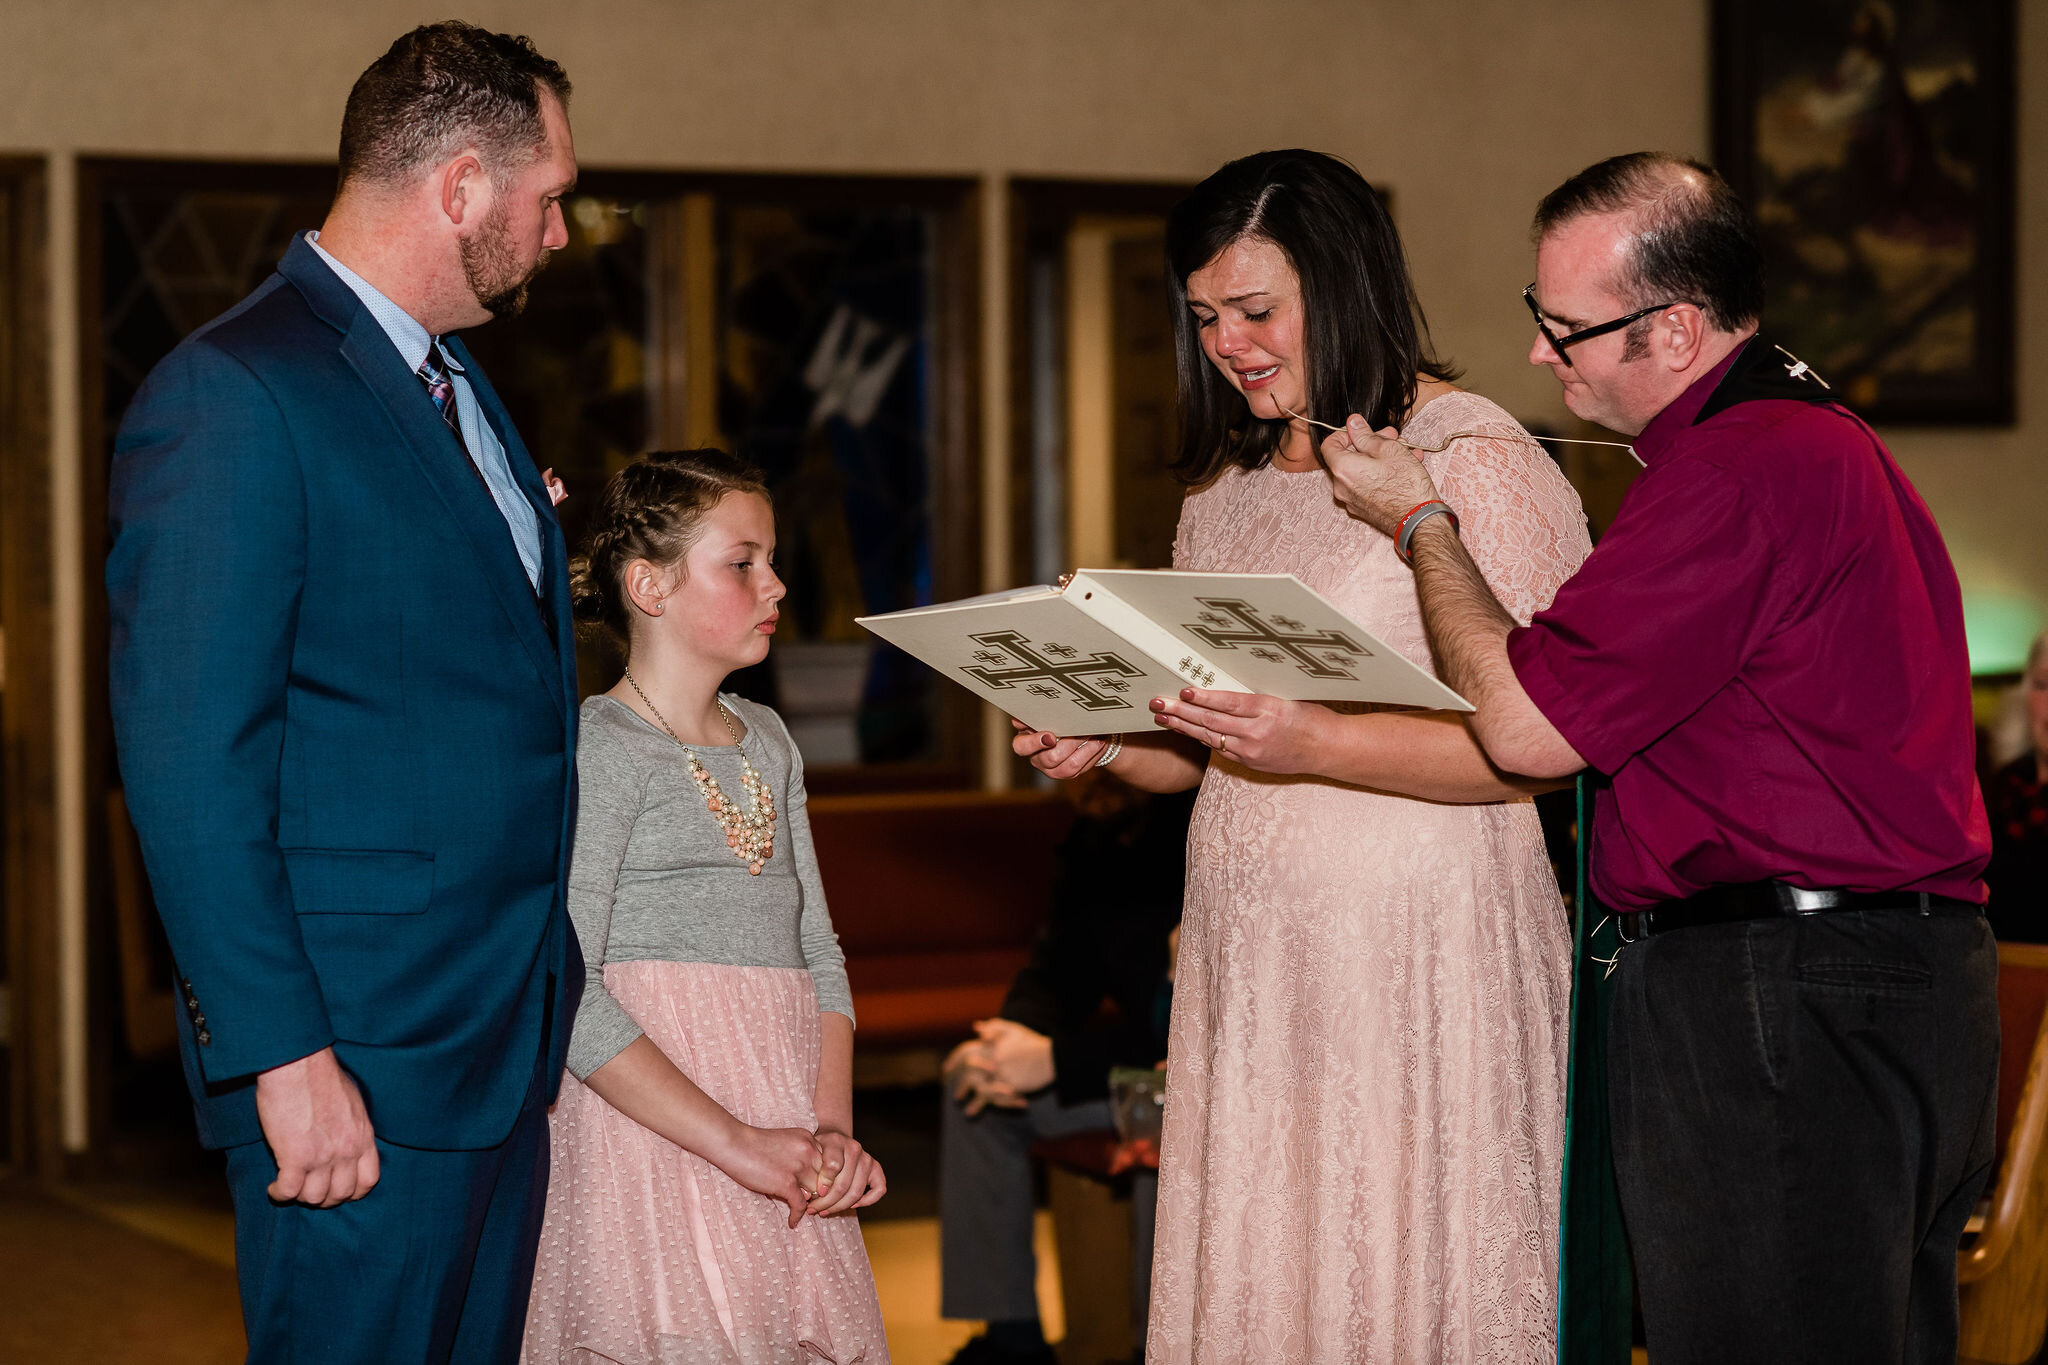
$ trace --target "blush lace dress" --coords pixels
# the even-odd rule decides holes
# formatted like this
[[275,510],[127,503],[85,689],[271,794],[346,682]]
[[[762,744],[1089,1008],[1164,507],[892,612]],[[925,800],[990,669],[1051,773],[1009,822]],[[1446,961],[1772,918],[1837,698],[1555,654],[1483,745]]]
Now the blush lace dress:
[[[1172,1021],[1148,1356],[1153,1363],[1528,1362],[1554,1360],[1570,940],[1533,804],[1453,805],[1402,798],[1314,778],[1263,775],[1212,755],[1195,810]],[[1186,499],[1175,548],[1176,568],[1295,574],[1419,665],[1433,668],[1411,575],[1387,538],[1336,507],[1325,474],[1234,469]],[[1456,391],[1424,405],[1403,434],[1422,445],[1474,428],[1509,439],[1466,439],[1424,459],[1487,582],[1519,621],[1545,606],[1590,550],[1581,503],[1548,456],[1494,403]]]

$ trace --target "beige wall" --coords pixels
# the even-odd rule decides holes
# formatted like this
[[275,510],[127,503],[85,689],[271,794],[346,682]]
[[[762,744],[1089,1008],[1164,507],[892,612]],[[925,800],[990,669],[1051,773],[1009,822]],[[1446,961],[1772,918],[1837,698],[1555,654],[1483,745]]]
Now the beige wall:
[[[1343,154],[1393,191],[1434,326],[1483,389],[1531,416],[1555,409],[1553,384],[1520,363],[1525,324],[1516,294],[1531,274],[1523,228],[1536,197],[1597,156],[1646,144],[1700,152],[1707,139],[1703,0],[1594,0],[1538,6],[1523,0],[1229,4],[1203,0],[737,0],[543,4],[485,0],[458,7],[472,20],[528,33],[571,71],[578,152],[587,165],[1196,178],[1231,156],[1268,146],[1307,145]],[[246,0],[7,0],[0,40],[0,149],[323,159],[332,155],[341,107],[352,78],[423,9],[379,0],[325,6]]]
[[[1534,199],[1566,174],[1603,154],[1644,145],[1707,152],[1706,0],[1470,0],[1439,6],[1389,0],[1280,0],[1254,7],[1203,0],[631,0],[602,4],[479,0],[461,9],[474,21],[530,33],[579,84],[573,116],[581,155],[589,165],[1168,178],[1199,176],[1229,155],[1296,143],[1340,152],[1392,191],[1436,334],[1478,387],[1525,417],[1565,421],[1551,381],[1522,362],[1527,330],[1514,294],[1531,274],[1523,226]],[[331,155],[341,104],[353,75],[425,10],[381,0],[322,6],[250,0],[8,0],[0,31],[0,150],[319,158]],[[2048,312],[2048,168],[2021,179],[2020,425],[2004,431],[1899,431],[1895,446],[1941,518],[1967,586],[2048,600],[2048,494],[2033,470],[2045,423],[2029,397],[2048,379],[2048,357],[2026,343]],[[2048,121],[2048,101],[2027,96],[2048,77],[2048,31],[2021,8],[2022,167]]]

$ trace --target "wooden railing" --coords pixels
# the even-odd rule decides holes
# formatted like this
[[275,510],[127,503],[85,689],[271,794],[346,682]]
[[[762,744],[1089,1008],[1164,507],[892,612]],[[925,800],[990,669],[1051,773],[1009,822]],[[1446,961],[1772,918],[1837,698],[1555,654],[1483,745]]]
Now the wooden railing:
[[[2001,944],[1999,949],[2001,1012],[2008,1055],[2001,1069],[2000,1119],[2003,1156],[1991,1190],[1990,1207],[1974,1240],[1958,1254],[1961,1325],[1958,1360],[1976,1365],[2018,1365],[2034,1359],[2048,1333],[2048,1153],[2048,980],[2048,945]],[[2018,1069],[2017,1047],[2026,1048],[2024,1073]]]

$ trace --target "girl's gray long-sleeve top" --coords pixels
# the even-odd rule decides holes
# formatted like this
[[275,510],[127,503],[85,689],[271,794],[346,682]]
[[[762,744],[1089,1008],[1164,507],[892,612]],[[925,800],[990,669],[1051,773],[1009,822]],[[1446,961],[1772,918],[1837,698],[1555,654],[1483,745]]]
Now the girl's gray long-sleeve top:
[[583,703],[578,747],[579,807],[568,889],[568,908],[586,960],[586,984],[571,1036],[567,1065],[584,1080],[644,1032],[603,984],[605,963],[643,960],[809,969],[822,1011],[853,1015],[843,956],[827,910],[808,824],[801,757],[773,709],[723,694],[720,699],[747,727],[741,746],[692,746],[728,799],[746,803],[739,752],[743,750],[775,798],[778,813],[774,853],[756,877],[733,852],[689,771],[684,751],[670,736],[612,697],[596,696]]

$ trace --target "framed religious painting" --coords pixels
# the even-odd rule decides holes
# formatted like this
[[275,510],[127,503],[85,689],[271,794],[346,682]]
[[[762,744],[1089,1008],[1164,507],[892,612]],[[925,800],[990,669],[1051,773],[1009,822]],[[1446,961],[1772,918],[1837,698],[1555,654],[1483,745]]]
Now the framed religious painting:
[[1768,271],[1765,328],[1830,382],[1856,412],[1876,423],[2003,424],[2014,420],[2014,0],[1717,0],[1714,9],[1714,128],[1717,165],[1755,213]]

